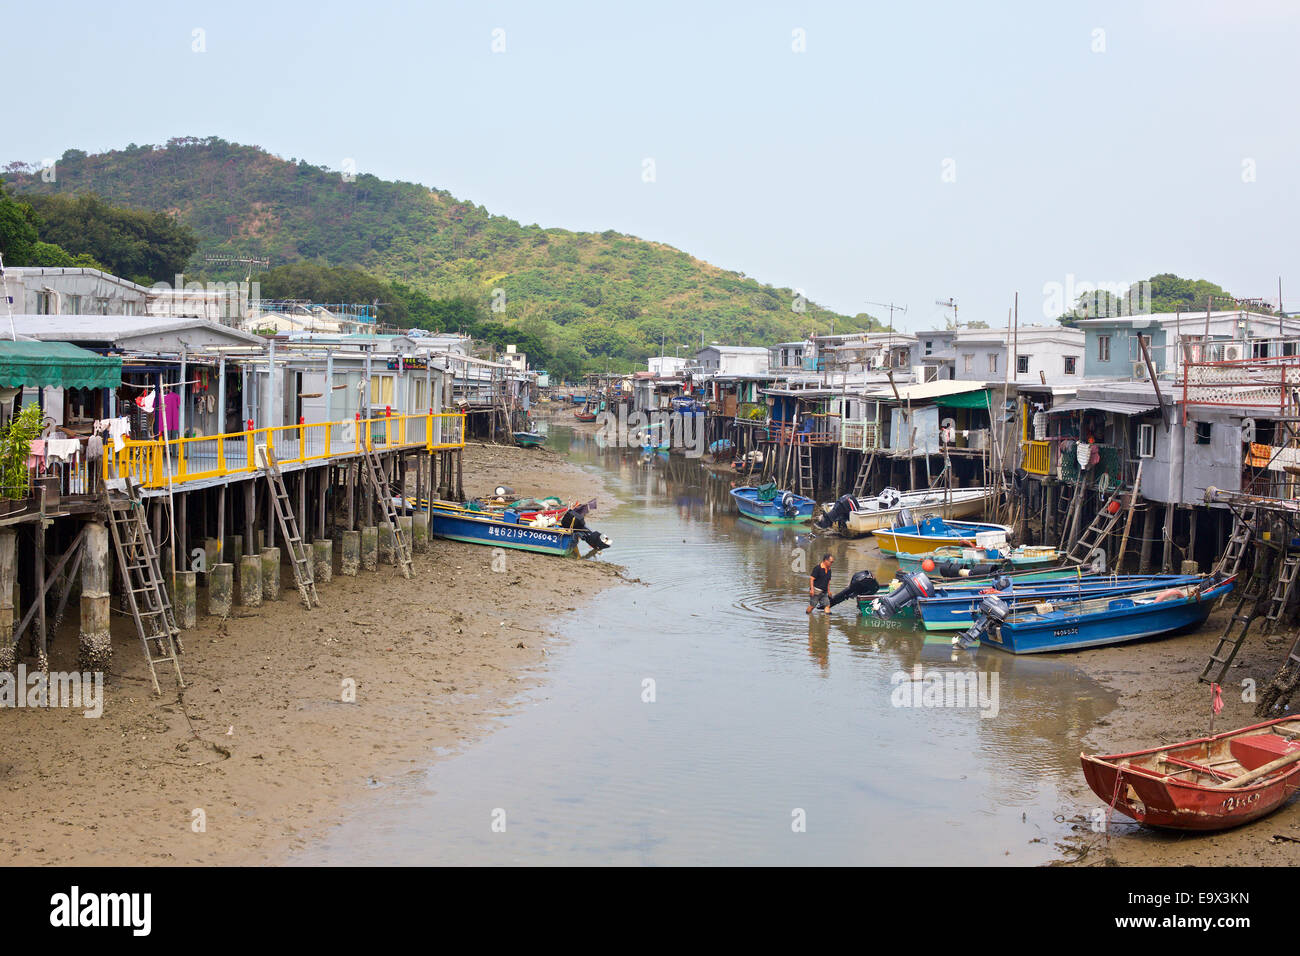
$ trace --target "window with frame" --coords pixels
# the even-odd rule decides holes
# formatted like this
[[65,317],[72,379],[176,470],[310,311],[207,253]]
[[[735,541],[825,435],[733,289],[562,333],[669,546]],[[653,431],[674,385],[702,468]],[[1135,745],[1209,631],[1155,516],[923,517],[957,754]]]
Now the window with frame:
[[924,344],[925,351],[925,355],[930,356],[933,351],[933,340],[927,340]]
[[1139,425],[1138,434],[1138,458],[1154,458],[1155,426],[1152,424],[1144,423]]
[[1211,437],[1212,423],[1208,422],[1198,421],[1195,424],[1195,443],[1199,445],[1207,445],[1211,443]]
[[1030,357],[1027,355],[1018,355],[1016,360],[1017,362],[1016,368],[1017,374],[1027,374],[1029,371]]
[[1097,340],[1098,346],[1098,360],[1102,362],[1110,362],[1110,357],[1111,335],[1099,335]]
[[991,353],[988,357],[988,366],[990,374],[997,374],[998,370],[998,357],[997,353]]
[[963,354],[963,365],[964,373],[969,373],[973,372],[973,366],[974,354]]
[[372,374],[370,384],[370,406],[392,406],[394,390],[394,375],[376,375]]
[[1064,374],[1069,375],[1073,375],[1077,374],[1077,356],[1064,356]]

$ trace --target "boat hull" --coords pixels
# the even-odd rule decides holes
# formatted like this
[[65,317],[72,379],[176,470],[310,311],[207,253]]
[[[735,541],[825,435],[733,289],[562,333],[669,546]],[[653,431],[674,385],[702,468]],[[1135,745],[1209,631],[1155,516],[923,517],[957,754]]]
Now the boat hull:
[[[1190,576],[1164,576],[1141,579],[1106,581],[1074,580],[1029,582],[1020,577],[1011,591],[997,592],[1003,600],[1026,604],[1034,601],[1049,602],[1065,599],[1094,599],[1104,597],[1120,597],[1159,588],[1194,586],[1201,578]],[[959,588],[948,588],[938,583],[939,594],[934,598],[921,598],[917,603],[917,613],[927,631],[964,630],[972,626],[976,608],[984,596],[979,589],[963,585]]]
[[[1278,809],[1300,789],[1300,763],[1290,765],[1247,786],[1227,790],[1196,780],[1179,778],[1188,776],[1182,763],[1211,766],[1237,743],[1247,744],[1253,735],[1268,736],[1278,727],[1300,731],[1300,722],[1294,717],[1284,717],[1237,730],[1157,748],[1115,755],[1079,755],[1084,776],[1092,790],[1108,805],[1145,825],[1175,830],[1207,832],[1227,829],[1249,823]],[[1241,764],[1256,764],[1273,754],[1265,752]],[[1171,770],[1158,770],[1160,757],[1174,758],[1166,764]],[[1202,780],[1212,779],[1211,774],[1196,774]],[[1278,746],[1275,752],[1285,752],[1286,747]]]
[[851,512],[845,520],[848,535],[852,537],[864,537],[879,529],[889,529],[901,510],[936,514],[945,519],[956,519],[982,515],[991,492],[988,488],[973,489],[956,489],[952,492],[953,500],[946,501],[944,492],[906,493],[897,507],[880,510],[865,508]]
[[1058,611],[1043,615],[1030,615],[992,625],[981,639],[982,643],[1016,654],[1025,654],[1070,651],[1129,642],[1184,630],[1202,624],[1209,615],[1214,601],[1233,590],[1234,580],[1230,579],[1195,596],[1151,603],[1135,603],[1132,598],[1112,597],[1105,609],[1083,614]]
[[974,547],[976,543],[976,533],[997,532],[1010,536],[1012,530],[1007,526],[985,523],[974,523],[952,522],[953,535],[934,535],[890,529],[877,529],[872,533],[881,552],[887,554],[926,555],[942,547],[958,545]]
[[500,548],[563,556],[577,553],[578,535],[568,530],[552,528],[534,528],[526,525],[499,520],[487,515],[480,516],[460,510],[440,509],[435,505],[429,509],[430,533],[435,537]]
[[787,513],[779,506],[782,493],[778,492],[774,500],[770,502],[758,501],[751,486],[731,489],[731,494],[742,517],[767,524],[799,524],[811,521],[816,504],[812,499],[796,495],[796,506],[793,513]]

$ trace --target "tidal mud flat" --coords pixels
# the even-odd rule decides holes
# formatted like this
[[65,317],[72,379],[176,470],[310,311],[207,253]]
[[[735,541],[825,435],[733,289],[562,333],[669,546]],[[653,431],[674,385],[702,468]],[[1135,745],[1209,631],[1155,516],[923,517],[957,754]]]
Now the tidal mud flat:
[[[337,574],[321,590],[322,606],[309,612],[299,605],[288,568],[280,599],[222,620],[200,615],[198,628],[183,632],[186,688],[179,696],[164,678],[162,697],[154,696],[130,618],[113,616],[114,665],[105,679],[103,716],[89,720],[75,709],[0,709],[0,860],[16,865],[273,864],[306,845],[366,791],[423,771],[442,752],[462,747],[488,732],[530,683],[544,679],[547,645],[555,639],[545,623],[580,608],[599,591],[620,581],[621,568],[607,558],[581,560],[505,551],[505,571],[494,571],[491,548],[432,539],[429,553],[416,556],[414,578],[407,582],[392,565],[351,578]],[[484,493],[504,483],[521,495],[555,494],[567,500],[599,499],[602,511],[613,504],[602,480],[551,451],[469,443],[465,450],[466,493]],[[76,626],[59,634],[50,647],[52,669],[75,669]],[[355,702],[343,701],[350,683],[355,684]]]

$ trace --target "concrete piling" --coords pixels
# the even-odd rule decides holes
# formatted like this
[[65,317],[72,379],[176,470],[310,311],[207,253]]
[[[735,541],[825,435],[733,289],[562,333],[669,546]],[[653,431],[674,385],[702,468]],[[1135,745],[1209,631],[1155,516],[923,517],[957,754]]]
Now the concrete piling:
[[261,606],[263,602],[262,579],[262,560],[260,556],[250,555],[241,558],[240,571],[239,592],[240,606],[248,608]]
[[355,576],[359,572],[361,561],[361,532],[349,530],[343,532],[341,538],[341,552],[340,571],[341,575]]
[[278,600],[281,588],[281,556],[279,547],[264,547],[260,554],[263,600],[268,601]]
[[184,630],[196,628],[197,574],[193,571],[179,571],[171,576],[170,597],[177,626]]
[[[100,522],[91,522],[86,525],[81,564],[81,612],[78,653],[78,667],[85,671],[105,671],[111,663],[112,650],[110,632],[112,567],[110,561],[109,534],[107,526]],[[0,536],[0,600],[4,599],[3,582],[3,536]],[[0,626],[2,626],[4,611],[0,607]]]
[[221,548],[221,543],[219,539],[215,538],[204,538],[205,566],[209,575],[212,568],[222,561]]
[[378,526],[378,556],[379,562],[385,565],[391,565],[395,563],[395,551],[394,530],[392,524],[385,521]]
[[210,571],[208,590],[208,615],[225,618],[230,616],[233,605],[234,583],[234,566],[226,561],[213,566]]
[[79,644],[78,649],[78,669],[89,672],[106,671],[111,663],[112,652],[110,631],[111,609],[111,598],[109,594],[89,594],[83,592],[81,599]]
[[314,581],[317,585],[330,582],[332,578],[333,562],[333,542],[327,538],[315,540],[312,544],[313,570]]
[[428,512],[418,512],[413,515],[411,534],[412,549],[414,553],[426,553],[429,548],[428,523]]
[[361,529],[361,566],[367,571],[376,571],[378,566],[379,530],[376,526],[366,526]]

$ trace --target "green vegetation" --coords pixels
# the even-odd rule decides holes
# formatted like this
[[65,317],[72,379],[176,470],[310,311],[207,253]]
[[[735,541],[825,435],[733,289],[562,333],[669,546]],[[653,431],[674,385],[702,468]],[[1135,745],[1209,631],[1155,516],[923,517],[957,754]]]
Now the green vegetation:
[[27,497],[29,486],[29,472],[27,466],[31,441],[41,436],[43,426],[42,413],[38,404],[30,404],[23,407],[7,426],[0,429],[0,497],[8,499],[21,499]]
[[[1119,296],[1107,291],[1083,294],[1078,297],[1073,310],[1060,317],[1061,325],[1071,325],[1078,320],[1096,316],[1115,316],[1129,314],[1135,311],[1155,313],[1204,311],[1209,300],[1214,310],[1230,310],[1236,308],[1239,301],[1217,284],[1201,279],[1185,279],[1171,273],[1163,273],[1151,277],[1149,296],[1141,289],[1141,283],[1133,283],[1125,294]],[[1251,301],[1250,309],[1271,314],[1273,308],[1266,304]]]
[[[217,139],[181,138],[160,147],[135,145],[95,156],[69,149],[58,163],[55,182],[44,182],[37,171],[14,164],[4,170],[26,199],[95,193],[104,203],[156,210],[172,215],[198,235],[198,247],[189,264],[192,278],[243,279],[242,272],[204,267],[210,254],[269,258],[275,267],[296,266],[298,271],[259,276],[264,290],[314,289],[309,297],[330,301],[381,301],[381,320],[389,324],[465,330],[491,341],[513,342],[558,376],[591,370],[643,368],[646,356],[708,341],[750,345],[799,338],[811,333],[881,328],[870,315],[838,316],[812,302],[797,302],[793,290],[765,286],[739,273],[720,269],[668,246],[611,231],[595,234],[521,224],[435,189],[358,174],[350,180],[338,172]],[[379,285],[369,286],[354,274],[359,271]],[[323,269],[342,266],[348,276]],[[83,250],[100,257],[97,246]]]

